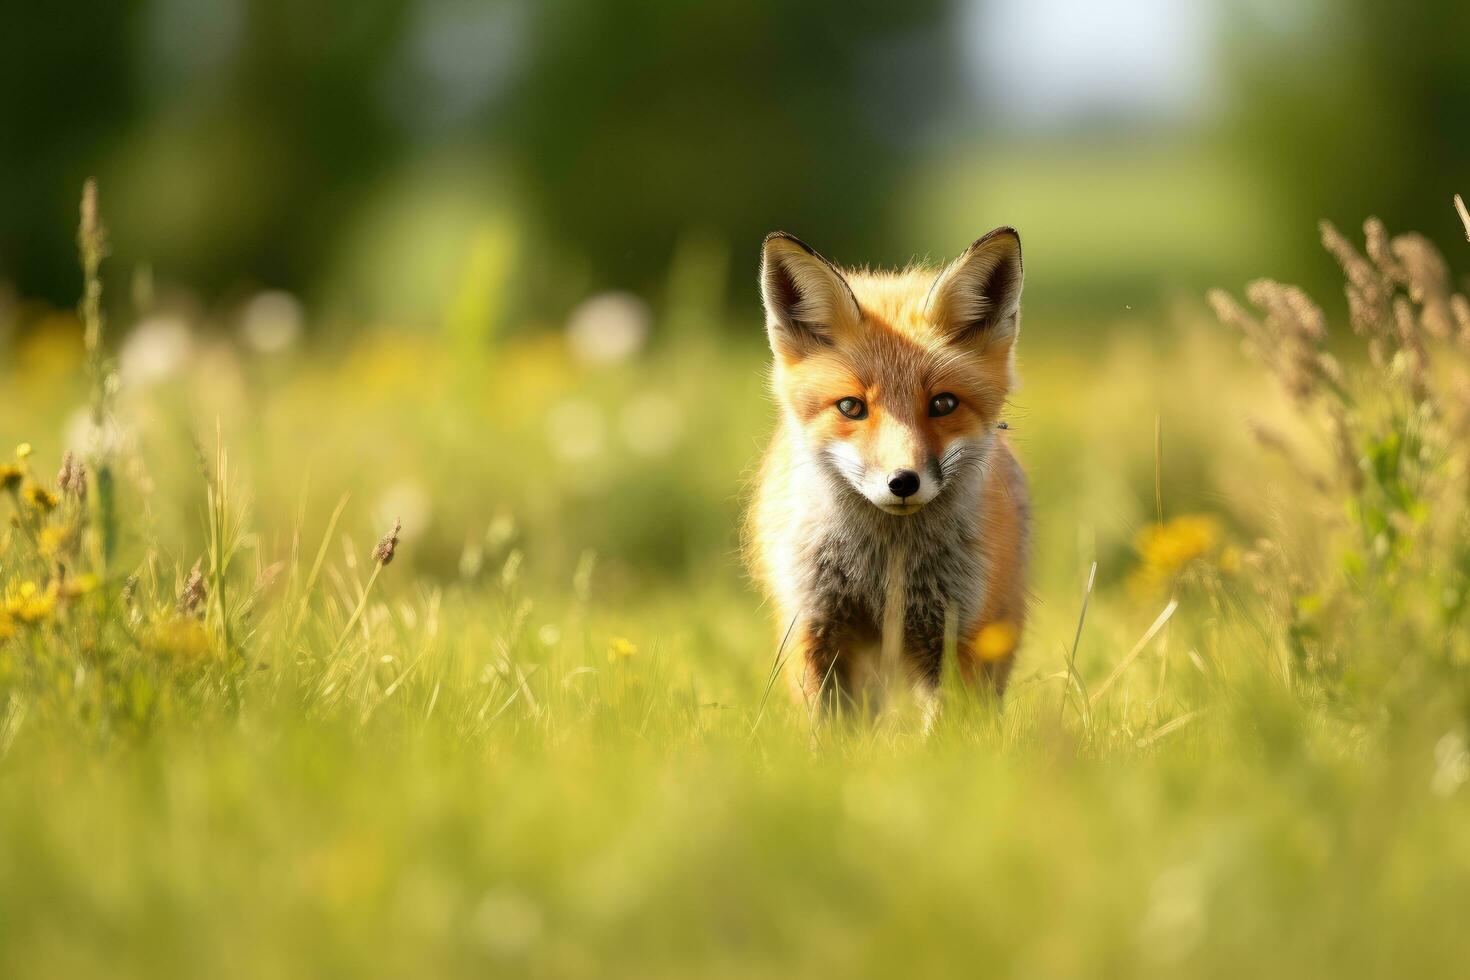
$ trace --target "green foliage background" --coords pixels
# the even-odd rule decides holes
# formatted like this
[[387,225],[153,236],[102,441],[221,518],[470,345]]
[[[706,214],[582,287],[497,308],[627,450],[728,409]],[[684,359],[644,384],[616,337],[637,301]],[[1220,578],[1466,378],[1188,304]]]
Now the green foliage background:
[[[1012,118],[976,82],[974,32],[988,4],[286,2],[64,2],[7,11],[0,44],[0,509],[0,649],[0,976],[1169,976],[1458,976],[1469,952],[1460,920],[1470,895],[1470,650],[1467,646],[1467,330],[1431,332],[1411,316],[1391,358],[1369,359],[1311,229],[1324,214],[1350,229],[1371,211],[1442,243],[1452,271],[1468,267],[1448,199],[1470,153],[1460,6],[1205,4],[1216,65],[1210,97],[1183,117],[1097,114],[1046,126]],[[1033,614],[1005,709],[948,682],[932,729],[904,698],[874,721],[817,718],[772,676],[778,632],[745,579],[736,534],[746,486],[772,422],[753,281],[759,235],[783,225],[843,261],[880,264],[952,252],[1002,220],[1023,230],[1028,280],[1018,388],[1005,416],[1034,498]],[[1304,281],[1324,306],[1327,338],[1303,345],[1299,320],[1269,318],[1252,361],[1202,303],[1202,289],[1265,273]],[[76,258],[76,192],[95,173],[110,234],[101,347],[87,351]],[[90,469],[85,501],[54,475],[68,449]],[[375,565],[373,542],[403,519],[392,564]],[[1308,368],[1321,374],[1305,399],[1275,383]]]

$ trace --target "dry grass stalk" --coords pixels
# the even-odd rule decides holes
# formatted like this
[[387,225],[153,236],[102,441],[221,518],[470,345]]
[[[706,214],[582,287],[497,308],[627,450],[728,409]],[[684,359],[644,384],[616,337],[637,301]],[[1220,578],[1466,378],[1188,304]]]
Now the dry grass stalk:
[[1319,492],[1327,492],[1330,488],[1329,481],[1318,472],[1307,466],[1303,460],[1301,454],[1281,431],[1257,419],[1247,419],[1247,426],[1254,440],[1264,450],[1278,456],[1289,464],[1301,478]]
[[[1384,380],[1392,381],[1407,397],[1409,414],[1421,413],[1470,433],[1470,394],[1455,386],[1453,370],[1437,371],[1431,359],[1450,345],[1470,352],[1470,300],[1452,290],[1452,278],[1445,259],[1425,236],[1412,233],[1391,236],[1381,221],[1373,217],[1364,222],[1362,251],[1326,220],[1320,226],[1322,244],[1343,270],[1350,322],[1354,333],[1365,339],[1374,376],[1370,384],[1350,384],[1337,360],[1327,351],[1328,331],[1325,314],[1299,287],[1263,279],[1246,286],[1251,310],[1218,289],[1208,297],[1219,319],[1242,332],[1247,351],[1275,375],[1296,404],[1323,424],[1327,440],[1345,484],[1355,492],[1364,490],[1363,460],[1374,437],[1364,429],[1356,399],[1362,395],[1370,406],[1379,400]],[[1260,444],[1290,459],[1292,449],[1277,435],[1256,425],[1254,433]]]
[[193,566],[178,597],[177,608],[180,614],[187,615],[194,614],[203,604],[207,597],[207,593],[202,568],[202,558]]
[[380,539],[372,554],[373,560],[380,565],[386,566],[391,563],[395,555],[401,529],[401,520],[395,518],[395,523],[389,533]]
[[57,476],[57,486],[60,493],[73,495],[81,502],[85,502],[87,493],[85,464],[69,450],[64,453],[62,464]]
[[357,603],[338,639],[334,653],[341,648],[365,611],[372,590],[380,573],[394,558],[402,527],[400,519],[395,519],[393,527],[378,543],[372,553],[374,565]]
[[1394,238],[1391,248],[1404,277],[1402,283],[1407,289],[1410,299],[1420,307],[1419,323],[1424,332],[1438,340],[1448,340],[1454,332],[1451,308],[1450,277],[1446,262],[1434,245],[1424,236],[1414,233],[1408,233]]

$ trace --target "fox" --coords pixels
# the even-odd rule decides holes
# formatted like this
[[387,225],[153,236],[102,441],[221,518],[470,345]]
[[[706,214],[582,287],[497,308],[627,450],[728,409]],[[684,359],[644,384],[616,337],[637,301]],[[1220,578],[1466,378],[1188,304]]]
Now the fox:
[[770,386],[779,419],[756,475],[743,536],[748,565],[775,614],[779,659],[787,663],[796,696],[827,706],[873,704],[886,668],[932,706],[951,649],[960,678],[1002,699],[1025,625],[1031,512],[1027,479],[1010,445],[1002,412],[1015,385],[1023,270],[1020,236],[1005,225],[986,233],[943,269],[917,265],[895,272],[840,268],[801,240],[785,232],[772,232],[763,241],[759,280],[771,356]]

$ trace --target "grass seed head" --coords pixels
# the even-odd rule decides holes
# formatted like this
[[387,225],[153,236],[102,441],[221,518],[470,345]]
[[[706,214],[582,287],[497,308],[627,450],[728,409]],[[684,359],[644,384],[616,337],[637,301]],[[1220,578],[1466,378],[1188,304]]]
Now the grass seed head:
[[385,566],[391,563],[395,555],[401,529],[401,519],[396,519],[393,528],[378,543],[372,554],[374,561],[381,565]]
[[1454,317],[1451,309],[1450,274],[1446,261],[1430,240],[1418,233],[1408,233],[1393,238],[1390,248],[1404,276],[1403,281],[1412,300],[1420,306],[1420,325],[1424,332],[1438,340],[1447,340],[1454,333]]
[[201,607],[207,596],[207,592],[202,571],[202,559],[196,561],[187,578],[178,598],[177,607],[179,612],[186,615],[191,614]]
[[63,494],[70,494],[80,501],[85,501],[86,495],[86,473],[85,464],[74,456],[69,450],[64,453],[62,464],[57,476],[57,490]]
[[1450,304],[1451,312],[1457,327],[1457,341],[1463,348],[1470,348],[1470,302],[1465,295],[1457,293],[1451,297]]

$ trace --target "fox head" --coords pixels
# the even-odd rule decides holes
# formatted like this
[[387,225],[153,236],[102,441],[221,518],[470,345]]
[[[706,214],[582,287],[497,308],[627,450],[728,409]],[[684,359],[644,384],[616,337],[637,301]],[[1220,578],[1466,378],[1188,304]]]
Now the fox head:
[[912,269],[893,274],[842,271],[800,240],[779,231],[766,238],[763,247],[761,284],[778,398],[815,464],[886,513],[908,516],[933,501],[950,485],[980,470],[1012,381],[1023,278],[1020,239],[1014,229],[1002,226],[985,235],[942,271]]

